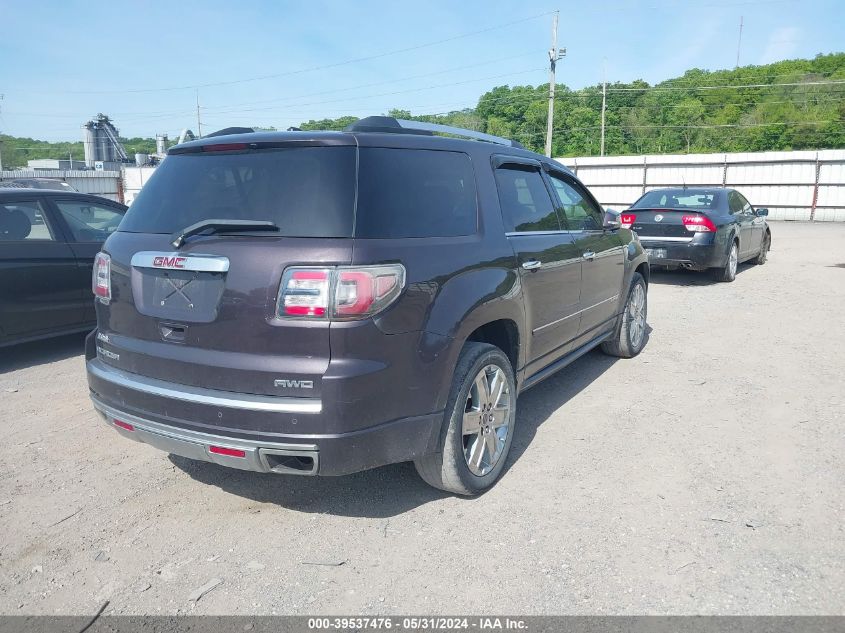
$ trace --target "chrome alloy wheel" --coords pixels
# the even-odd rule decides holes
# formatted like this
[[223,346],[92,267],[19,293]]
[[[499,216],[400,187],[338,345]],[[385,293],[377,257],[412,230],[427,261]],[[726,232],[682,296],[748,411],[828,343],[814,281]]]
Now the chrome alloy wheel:
[[492,364],[482,368],[476,376],[467,396],[462,426],[462,440],[465,460],[471,472],[478,476],[486,475],[496,466],[502,454],[508,437],[511,407],[511,396],[504,370]]
[[646,295],[642,284],[636,284],[631,293],[628,306],[630,343],[633,348],[639,348],[645,332],[646,324]]
[[732,277],[736,275],[738,262],[738,255],[736,243],[734,243],[731,248],[729,256],[729,268],[731,276]]

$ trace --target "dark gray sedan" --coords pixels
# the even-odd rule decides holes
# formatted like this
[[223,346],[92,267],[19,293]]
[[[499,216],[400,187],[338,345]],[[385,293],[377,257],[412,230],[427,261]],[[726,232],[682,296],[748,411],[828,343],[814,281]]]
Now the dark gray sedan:
[[60,190],[9,188],[0,190],[0,346],[62,334],[92,329],[95,322],[94,307],[91,292],[91,279],[94,257],[107,237],[117,228],[126,210],[124,205],[96,196]]
[[631,228],[637,233],[653,267],[663,267],[671,269],[711,270],[717,280],[729,282],[735,280],[738,263],[751,260],[758,264],[765,263],[771,244],[771,230],[765,219],[769,211],[765,208],[753,208],[744,196],[734,189],[720,188],[678,188],[674,189],[658,189],[647,192],[619,217],[623,227]]

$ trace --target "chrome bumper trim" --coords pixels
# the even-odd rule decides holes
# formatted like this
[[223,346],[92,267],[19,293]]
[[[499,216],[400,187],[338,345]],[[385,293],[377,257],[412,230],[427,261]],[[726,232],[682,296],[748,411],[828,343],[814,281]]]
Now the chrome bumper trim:
[[316,399],[280,397],[238,393],[176,384],[123,371],[109,366],[96,359],[87,362],[87,369],[89,373],[105,381],[133,390],[153,395],[206,405],[237,409],[281,413],[320,413],[322,408],[321,401]]
[[[314,444],[296,444],[258,441],[217,435],[179,428],[148,420],[113,408],[91,395],[93,405],[109,427],[115,430],[124,437],[147,444],[165,452],[197,460],[215,463],[229,467],[257,472],[309,475],[316,474],[319,466],[318,447]],[[273,467],[268,461],[267,456],[296,456],[307,457],[313,460],[313,468],[309,471]],[[235,457],[210,452],[209,446],[215,446],[236,449],[244,451],[244,457]],[[132,432],[115,424],[115,420],[130,424],[133,428]]]

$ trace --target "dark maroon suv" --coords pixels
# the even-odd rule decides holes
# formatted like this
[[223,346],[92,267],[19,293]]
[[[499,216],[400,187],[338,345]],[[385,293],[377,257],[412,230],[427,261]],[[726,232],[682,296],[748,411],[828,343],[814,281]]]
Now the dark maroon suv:
[[608,214],[566,167],[507,140],[470,131],[373,116],[341,132],[246,133],[205,138],[172,148],[96,259],[93,282],[99,326],[87,341],[87,371],[93,405],[119,434],[185,457],[263,473],[338,475],[411,459],[427,483],[460,494],[475,494],[491,486],[503,469],[517,426],[517,395],[598,345],[615,356],[637,355],[646,340],[648,261],[635,235]]

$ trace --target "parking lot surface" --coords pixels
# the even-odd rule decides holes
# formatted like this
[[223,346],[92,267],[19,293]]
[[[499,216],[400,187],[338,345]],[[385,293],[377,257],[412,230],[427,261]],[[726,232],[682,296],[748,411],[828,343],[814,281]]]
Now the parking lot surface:
[[[843,426],[845,419],[845,226],[772,223],[773,247],[766,266],[743,265],[733,284],[718,284],[694,272],[654,273],[649,293],[649,341],[640,357],[621,361],[593,352],[519,398],[515,441],[506,473],[492,491],[476,499],[455,498],[425,486],[408,463],[341,478],[311,478],[247,473],[173,457],[119,437],[95,415],[87,397],[81,336],[0,350],[0,429],[4,450],[0,469],[0,614],[92,614],[108,599],[107,614],[506,613],[543,614],[842,614],[845,603],[845,478]],[[215,585],[197,601],[194,591]]]

